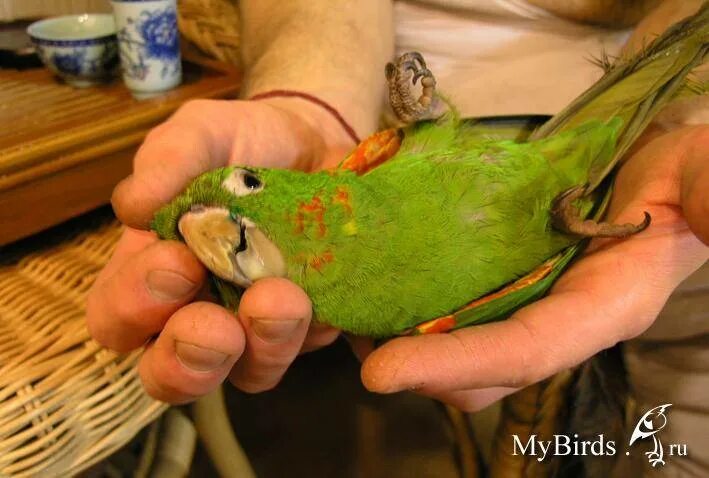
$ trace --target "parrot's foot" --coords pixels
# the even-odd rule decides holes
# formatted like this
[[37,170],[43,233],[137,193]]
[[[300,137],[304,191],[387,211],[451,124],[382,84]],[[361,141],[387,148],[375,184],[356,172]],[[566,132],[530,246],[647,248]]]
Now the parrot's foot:
[[[389,94],[391,106],[399,120],[407,124],[420,120],[429,118],[432,110],[436,81],[432,73],[427,67],[422,55],[417,52],[411,52],[401,55],[395,63],[387,63],[385,72],[389,88]],[[421,95],[416,99],[411,90],[411,84],[415,84],[421,78]],[[407,72],[412,71],[412,76]]]
[[575,186],[559,194],[554,200],[551,211],[553,224],[555,228],[564,232],[585,237],[599,237],[622,238],[641,232],[648,227],[651,221],[650,213],[645,212],[644,220],[638,224],[627,223],[623,224],[614,224],[581,218],[578,208],[572,203],[585,195],[585,186]]

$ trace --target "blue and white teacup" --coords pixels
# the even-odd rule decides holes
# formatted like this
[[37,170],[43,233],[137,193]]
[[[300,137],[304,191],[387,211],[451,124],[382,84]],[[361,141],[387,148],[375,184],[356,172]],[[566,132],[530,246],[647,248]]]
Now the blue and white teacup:
[[75,87],[85,87],[108,80],[117,73],[119,63],[116,30],[113,16],[109,14],[83,14],[55,17],[32,23],[26,30],[36,47],[39,55],[45,65],[53,72]]
[[118,38],[123,78],[126,85],[136,96],[141,97],[171,89],[180,83],[182,76],[176,6],[176,0],[111,0],[118,29]]

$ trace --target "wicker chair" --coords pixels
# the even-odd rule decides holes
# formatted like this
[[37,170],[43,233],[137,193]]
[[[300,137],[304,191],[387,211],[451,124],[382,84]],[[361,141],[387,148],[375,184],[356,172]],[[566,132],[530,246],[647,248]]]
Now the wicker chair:
[[84,325],[83,314],[85,296],[97,272],[107,262],[121,229],[114,223],[46,251],[27,255],[15,265],[0,267],[0,476],[46,476],[75,473],[108,455],[166,409],[165,405],[152,400],[144,394],[134,367],[139,353],[121,357],[102,348],[90,339]]
[[[90,338],[84,323],[84,304],[86,295],[99,270],[106,264],[121,232],[121,225],[114,221],[86,229],[79,236],[38,252],[32,252],[13,262],[4,257],[0,269],[0,476],[72,476],[100,461],[131,440],[139,431],[166,411],[169,406],[151,399],[144,392],[136,370],[139,350],[123,357],[102,348]],[[179,2],[179,25],[184,36],[206,54],[224,62],[238,63],[238,19],[235,4],[227,1],[207,0],[184,0]],[[218,411],[222,405],[220,394],[215,394],[193,410],[197,429],[208,442],[207,449],[222,449],[222,455],[228,454],[224,466],[240,469],[243,477],[252,473],[229,429],[225,430],[219,414],[205,413],[205,406]],[[181,418],[172,413],[162,435],[164,440],[178,428],[188,443],[180,450],[194,449],[195,425],[180,425]],[[213,436],[215,429],[221,438],[215,445]],[[182,467],[189,469],[189,459]],[[155,446],[148,453],[155,454]]]

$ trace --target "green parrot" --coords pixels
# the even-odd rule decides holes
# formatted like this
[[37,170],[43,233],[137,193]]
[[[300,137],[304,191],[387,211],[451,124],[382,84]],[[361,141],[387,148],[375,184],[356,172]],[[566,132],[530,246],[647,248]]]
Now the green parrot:
[[[437,119],[423,121],[440,97],[435,94],[435,80],[419,53],[407,53],[385,69],[393,108],[406,127],[382,131],[365,140],[334,170],[310,173],[288,170],[231,166],[203,173],[180,195],[156,214],[152,226],[162,239],[182,240],[214,275],[216,288],[227,307],[236,308],[242,290],[263,277],[285,277],[302,287],[312,300],[315,320],[361,336],[386,337],[410,333],[438,332],[507,317],[514,310],[542,296],[591,236],[625,237],[649,226],[649,214],[634,224],[615,225],[600,221],[609,199],[616,165],[653,117],[666,104],[687,88],[698,89],[686,76],[706,59],[709,42],[709,4],[705,4],[698,13],[671,28],[634,57],[601,62],[607,72],[597,83],[525,139],[503,139],[487,124],[459,118],[453,107]],[[416,99],[410,86],[420,80],[422,94]]]

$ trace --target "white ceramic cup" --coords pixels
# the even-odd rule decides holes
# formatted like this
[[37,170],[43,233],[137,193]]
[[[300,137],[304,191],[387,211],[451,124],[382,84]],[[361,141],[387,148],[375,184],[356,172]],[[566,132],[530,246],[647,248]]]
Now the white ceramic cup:
[[177,26],[176,0],[111,0],[115,17],[123,77],[126,86],[138,97],[145,97],[174,88],[181,82],[182,75],[179,44],[179,34]]

